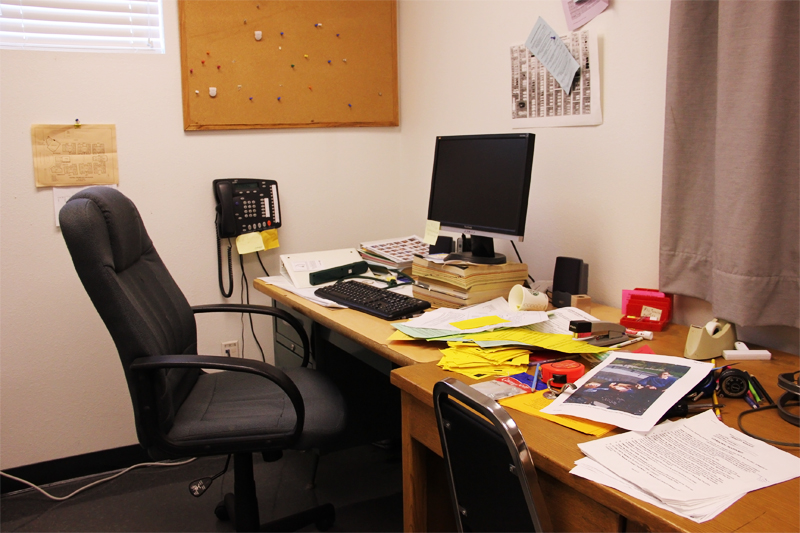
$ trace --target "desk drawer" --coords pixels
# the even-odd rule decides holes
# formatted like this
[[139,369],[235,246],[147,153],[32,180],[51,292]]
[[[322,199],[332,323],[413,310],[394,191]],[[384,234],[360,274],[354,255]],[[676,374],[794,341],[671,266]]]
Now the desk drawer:
[[[274,324],[274,346],[275,362],[278,367],[291,367],[300,365],[303,357],[302,343],[298,334],[293,328],[280,319],[275,319]],[[276,301],[274,307],[285,311],[301,321],[306,332],[310,340],[310,335],[312,322],[309,318],[294,311]],[[315,368],[313,356],[308,366]]]

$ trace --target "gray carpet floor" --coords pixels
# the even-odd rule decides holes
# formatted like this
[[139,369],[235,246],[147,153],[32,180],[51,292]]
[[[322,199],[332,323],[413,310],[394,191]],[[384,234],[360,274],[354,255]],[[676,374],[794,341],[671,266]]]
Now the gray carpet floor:
[[[34,532],[69,531],[91,532],[112,531],[141,532],[197,531],[234,531],[233,523],[218,521],[213,511],[225,493],[232,492],[233,482],[232,464],[226,474],[216,479],[206,493],[200,498],[193,497],[188,490],[189,483],[196,479],[215,475],[224,467],[225,457],[201,458],[184,466],[135,469],[114,480],[101,484],[62,502],[53,501],[33,490],[4,495],[0,501],[0,529],[5,532],[17,531]],[[287,452],[278,462],[264,463],[259,455],[253,456],[261,522],[266,522],[325,503],[332,503],[336,509],[336,523],[330,531],[402,531],[402,476],[399,450],[366,445],[321,455],[314,489],[308,489],[314,459],[309,453]],[[104,475],[61,483],[45,489],[52,494],[62,497]],[[312,525],[301,531],[317,531]]]

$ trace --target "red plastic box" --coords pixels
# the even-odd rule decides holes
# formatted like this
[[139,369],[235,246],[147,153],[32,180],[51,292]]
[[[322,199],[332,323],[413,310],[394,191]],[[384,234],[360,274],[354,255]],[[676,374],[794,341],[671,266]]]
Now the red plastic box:
[[638,288],[633,291],[623,291],[623,316],[619,323],[629,328],[651,331],[661,331],[671,318],[672,296],[653,289],[642,289]]

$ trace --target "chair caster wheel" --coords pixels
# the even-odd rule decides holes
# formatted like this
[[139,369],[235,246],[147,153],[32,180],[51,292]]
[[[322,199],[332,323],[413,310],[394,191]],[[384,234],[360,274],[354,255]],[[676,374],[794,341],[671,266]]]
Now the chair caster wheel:
[[221,521],[227,521],[230,519],[228,511],[224,500],[218,503],[214,511],[217,518]]

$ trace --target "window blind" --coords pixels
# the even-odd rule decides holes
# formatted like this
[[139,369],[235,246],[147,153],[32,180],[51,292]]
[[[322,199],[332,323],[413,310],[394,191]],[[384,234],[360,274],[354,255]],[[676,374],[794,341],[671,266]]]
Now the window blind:
[[0,48],[4,49],[111,52],[164,53],[162,0],[0,0]]

